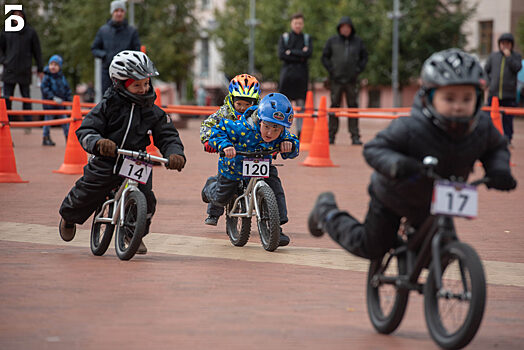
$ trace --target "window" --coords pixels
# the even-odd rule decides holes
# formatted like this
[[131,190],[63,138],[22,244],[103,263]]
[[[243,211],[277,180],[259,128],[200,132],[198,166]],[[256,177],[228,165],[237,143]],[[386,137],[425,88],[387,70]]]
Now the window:
[[479,24],[479,56],[486,56],[490,54],[492,50],[493,25],[493,21],[480,21]]
[[200,64],[201,62],[200,69],[200,75],[203,77],[207,77],[209,73],[209,40],[206,38],[202,38],[201,41]]

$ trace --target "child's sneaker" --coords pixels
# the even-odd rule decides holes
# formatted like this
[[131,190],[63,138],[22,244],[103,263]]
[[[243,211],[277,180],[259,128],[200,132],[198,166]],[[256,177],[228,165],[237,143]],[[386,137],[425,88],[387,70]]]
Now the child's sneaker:
[[280,228],[280,235],[279,246],[287,246],[290,242],[290,238],[282,232],[282,228]]
[[219,217],[211,215],[210,215],[205,219],[205,223],[206,225],[217,226],[218,221]]
[[62,217],[59,226],[59,233],[62,239],[67,242],[71,241],[74,237],[76,233],[76,226],[74,223],[70,223],[66,222]]

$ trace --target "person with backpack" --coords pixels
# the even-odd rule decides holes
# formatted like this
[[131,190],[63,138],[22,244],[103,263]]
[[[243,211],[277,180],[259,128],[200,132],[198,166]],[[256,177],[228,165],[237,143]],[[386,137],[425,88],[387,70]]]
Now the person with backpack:
[[[280,74],[279,92],[285,95],[290,101],[294,101],[297,106],[304,107],[305,98],[308,87],[308,61],[312,54],[313,50],[312,41],[309,34],[303,33],[304,21],[304,17],[302,13],[296,13],[291,18],[291,31],[282,34],[279,40],[278,47],[278,54],[283,63]],[[300,137],[302,122],[302,118],[297,118],[296,125],[297,136]]]

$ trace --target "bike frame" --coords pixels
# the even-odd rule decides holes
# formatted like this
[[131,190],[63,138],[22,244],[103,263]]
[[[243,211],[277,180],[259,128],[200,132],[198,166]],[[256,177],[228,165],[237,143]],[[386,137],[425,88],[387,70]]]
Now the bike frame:
[[[96,217],[95,222],[106,223],[114,225],[119,221],[119,225],[123,225],[124,219],[124,206],[126,194],[131,191],[140,191],[138,188],[138,182],[132,179],[126,178],[115,195],[115,198],[110,199],[103,203],[102,208]],[[111,217],[101,217],[106,207],[113,203],[117,203],[114,205]]]
[[[262,186],[268,186],[265,181],[260,181],[264,178],[256,177],[252,177],[249,181],[243,194],[236,198],[234,203],[228,215],[231,217],[251,218],[253,215],[253,210],[254,208],[257,217],[260,218],[260,211],[258,205],[257,195],[256,194],[258,189]],[[242,213],[234,213],[240,204],[240,200],[244,200],[246,204],[246,211]]]
[[[110,199],[103,203],[102,208],[95,218],[95,223],[105,223],[114,225],[118,222],[119,225],[123,225],[124,221],[124,205],[127,193],[131,191],[140,191],[137,181],[126,177],[113,199]],[[138,151],[132,151],[121,149],[117,151],[118,154],[130,156],[137,159],[148,162],[154,162],[167,163],[168,159],[150,155],[146,152]],[[101,217],[106,207],[112,203],[116,203],[113,208],[111,217]]]

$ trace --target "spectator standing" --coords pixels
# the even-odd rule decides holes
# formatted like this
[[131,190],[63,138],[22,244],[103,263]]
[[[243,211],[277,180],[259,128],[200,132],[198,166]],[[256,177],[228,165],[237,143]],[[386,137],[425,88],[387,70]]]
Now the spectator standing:
[[91,50],[94,56],[102,59],[102,95],[112,84],[109,74],[109,66],[114,56],[121,51],[128,50],[140,51],[140,42],[137,30],[133,27],[129,26],[125,18],[126,10],[126,5],[125,1],[119,0],[111,1],[110,7],[111,19],[99,29],[91,46]]
[[[4,29],[0,35],[0,61],[3,66],[2,80],[3,82],[3,98],[5,98],[7,109],[11,109],[11,103],[9,97],[14,95],[14,91],[17,84],[23,97],[30,98],[30,86],[32,78],[32,60],[35,59],[37,68],[38,78],[43,80],[43,66],[41,48],[39,38],[33,27],[29,25],[24,11],[20,10],[14,10],[10,15],[16,15],[22,17],[25,25],[20,31],[14,32],[6,32]],[[23,110],[31,110],[31,103],[23,103]],[[31,121],[32,117],[28,115],[24,117],[25,121]],[[32,129],[28,128],[25,133],[29,133]]]
[[[43,105],[43,109],[67,109],[62,104],[63,101],[70,101],[72,100],[70,88],[65,77],[62,72],[62,68],[63,60],[61,56],[54,54],[49,60],[48,65],[44,69],[45,76],[42,81],[41,86],[42,98],[49,100],[53,100],[60,105],[57,106],[53,105]],[[53,142],[50,136],[50,126],[43,126],[43,140],[42,145],[47,146],[55,146],[55,142]],[[66,141],[69,129],[69,124],[61,124]],[[45,115],[45,121],[55,119],[55,115]],[[66,118],[66,115],[58,115],[57,118]]]
[[[484,69],[488,79],[488,89],[489,93],[488,102],[490,106],[493,97],[498,97],[500,106],[513,107],[517,106],[516,98],[517,90],[517,75],[522,66],[522,58],[520,54],[513,51],[514,41],[514,36],[510,33],[504,33],[499,37],[498,44],[499,51],[491,53],[486,62]],[[504,134],[510,146],[513,134],[513,120],[514,116],[503,112],[502,119]]]
[[[344,15],[340,20],[337,26],[337,34],[329,38],[324,47],[321,59],[322,63],[329,73],[329,84],[331,92],[331,107],[340,107],[343,93],[346,97],[346,102],[348,107],[358,107],[358,94],[359,90],[358,75],[365,69],[368,58],[368,54],[364,44],[360,37],[356,35],[356,31],[350,18]],[[360,139],[359,126],[359,121],[355,118],[348,118],[348,128],[351,135],[353,145],[363,145]],[[329,140],[330,144],[334,143],[339,124],[339,119],[333,114],[329,114]]]
[[[308,61],[312,54],[313,49],[310,34],[303,33],[304,21],[304,17],[302,13],[296,13],[291,18],[291,31],[281,34],[278,44],[278,50],[279,58],[284,62],[280,73],[279,92],[285,95],[289,100],[294,102],[296,106],[304,107],[304,104],[307,91],[309,78],[308,70]],[[296,121],[297,131],[297,135],[300,136],[302,125],[302,119],[298,117]]]

